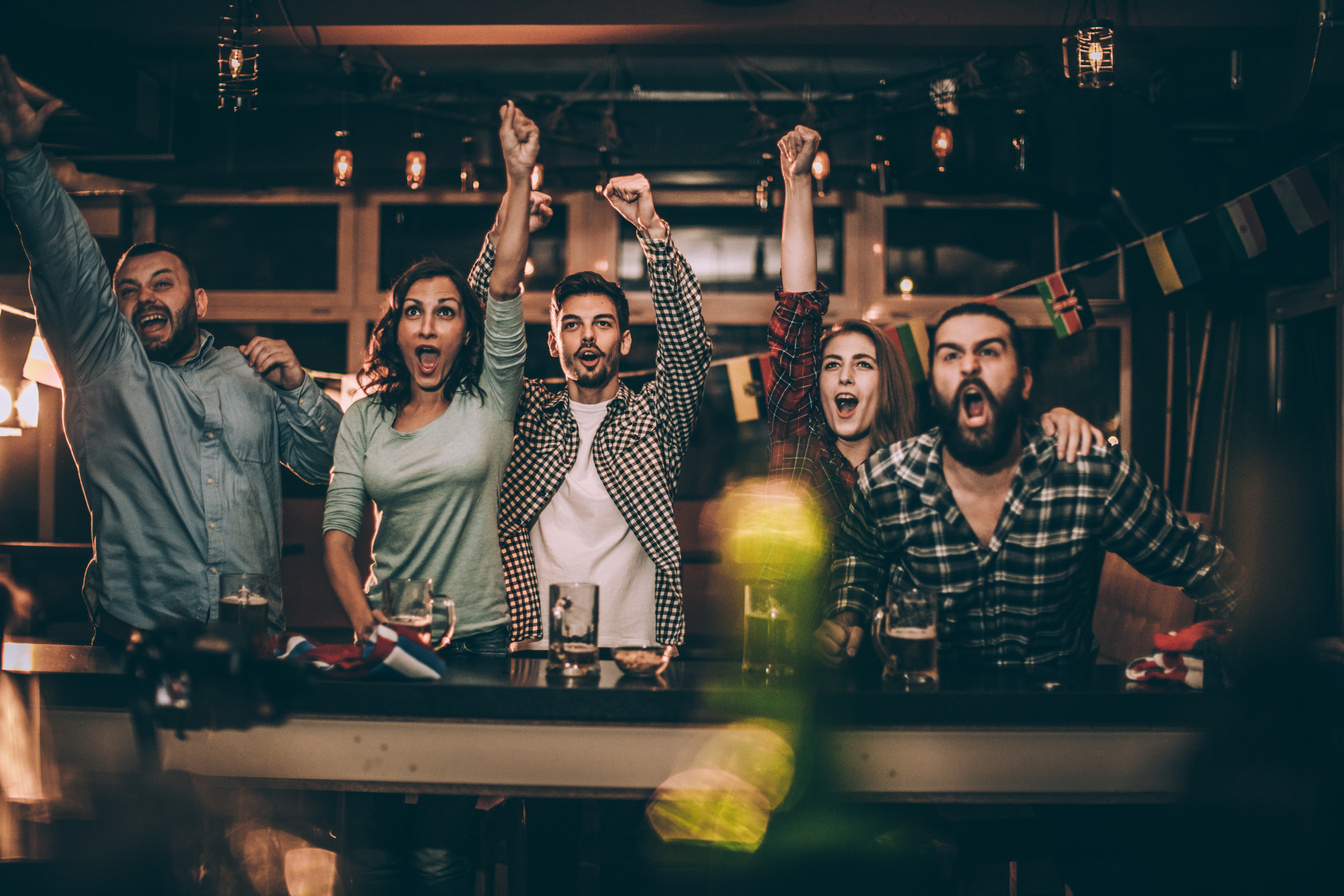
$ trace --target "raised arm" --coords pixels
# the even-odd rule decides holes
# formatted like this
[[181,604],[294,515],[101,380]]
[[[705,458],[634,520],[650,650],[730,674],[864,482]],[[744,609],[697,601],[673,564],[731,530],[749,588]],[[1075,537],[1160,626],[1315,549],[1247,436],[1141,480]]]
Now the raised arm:
[[3,193],[31,263],[30,290],[43,334],[67,385],[96,375],[102,368],[100,362],[115,357],[138,341],[130,329],[121,323],[107,267],[82,215],[54,177],[37,144],[42,128],[61,103],[55,99],[36,110],[29,104],[6,58],[0,55],[0,161],[3,165]]
[[15,161],[21,158],[36,146],[47,121],[63,105],[59,99],[52,99],[39,109],[34,109],[25,96],[17,78],[10,67],[7,57],[0,55],[0,146],[6,161]]
[[698,282],[687,262],[673,244],[667,223],[657,214],[648,180],[641,174],[613,178],[603,192],[614,209],[635,226],[645,256],[654,307],[657,336],[654,391],[652,397],[664,455],[665,471],[673,483],[700,409],[712,348],[704,323],[701,292]]
[[772,378],[766,402],[772,441],[776,445],[803,435],[821,414],[817,405],[816,388],[820,365],[820,335],[830,296],[816,280],[816,250],[814,233],[811,165],[820,145],[820,135],[801,125],[784,135],[778,143],[785,199],[781,244],[781,284],[768,332]]
[[816,249],[813,218],[813,188],[811,167],[820,145],[820,134],[800,124],[777,141],[784,191],[784,208],[781,241],[781,269],[783,290],[787,292],[810,292],[816,288]]
[[499,132],[507,177],[507,187],[498,218],[500,225],[496,233],[496,260],[489,283],[490,298],[497,300],[515,299],[521,295],[521,284],[528,252],[529,230],[530,177],[540,148],[538,127],[509,101],[500,109],[501,123]]

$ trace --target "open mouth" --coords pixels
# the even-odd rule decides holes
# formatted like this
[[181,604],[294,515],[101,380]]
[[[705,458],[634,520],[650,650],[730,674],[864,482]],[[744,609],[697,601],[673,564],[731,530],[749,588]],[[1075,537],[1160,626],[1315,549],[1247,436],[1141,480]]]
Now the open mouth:
[[853,414],[857,408],[859,402],[858,397],[848,393],[838,393],[834,399],[835,404],[838,415],[843,418],[847,417]]
[[961,407],[964,418],[968,425],[975,427],[982,426],[987,420],[989,408],[986,396],[979,386],[972,385],[963,387],[961,395]]
[[576,358],[582,363],[590,365],[595,364],[603,357],[602,353],[594,348],[586,348],[581,350],[576,354]]
[[425,345],[416,347],[415,352],[416,360],[418,369],[422,374],[429,375],[433,373],[437,367],[440,356],[440,350],[436,347]]
[[136,315],[135,322],[137,329],[142,333],[147,333],[169,325],[170,318],[166,311],[152,309]]

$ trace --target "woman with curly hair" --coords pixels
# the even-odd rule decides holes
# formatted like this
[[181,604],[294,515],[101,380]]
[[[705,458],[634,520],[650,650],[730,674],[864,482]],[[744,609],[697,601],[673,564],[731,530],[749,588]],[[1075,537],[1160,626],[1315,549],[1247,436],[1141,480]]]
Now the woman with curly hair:
[[[478,295],[457,268],[434,257],[417,262],[393,283],[385,313],[375,326],[359,380],[368,394],[346,412],[337,441],[324,521],[327,572],[331,583],[361,643],[384,621],[379,583],[391,578],[431,579],[436,592],[453,596],[458,617],[453,649],[501,656],[507,653],[509,620],[497,534],[498,491],[511,446],[514,416],[522,384],[525,346],[520,284],[528,248],[530,177],[539,146],[537,127],[510,103],[502,109],[500,134],[509,183],[490,242],[497,254],[486,297]],[[353,551],[367,497],[377,506],[372,569],[366,581],[357,567]],[[446,626],[437,609],[431,637],[438,643]]]

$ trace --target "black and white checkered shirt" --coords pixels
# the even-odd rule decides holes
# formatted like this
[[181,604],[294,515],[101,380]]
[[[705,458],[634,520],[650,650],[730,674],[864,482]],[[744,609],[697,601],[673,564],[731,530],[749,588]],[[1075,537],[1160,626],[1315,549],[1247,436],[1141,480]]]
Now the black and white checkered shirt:
[[[641,229],[637,235],[645,254],[655,313],[657,337],[655,378],[636,394],[622,382],[594,438],[593,458],[602,483],[655,566],[655,632],[659,643],[678,644],[684,640],[680,546],[673,514],[673,499],[683,456],[700,409],[712,349],[702,315],[700,284],[669,236],[654,241]],[[514,642],[543,638],[541,599],[530,532],[577,459],[579,435],[566,392],[550,393],[540,381],[525,382],[515,427],[513,452],[501,486],[499,520],[500,540]],[[489,240],[468,277],[476,290],[488,282],[495,255]]]
[[940,653],[951,661],[990,663],[1038,663],[1091,660],[1096,651],[1091,622],[1104,552],[1112,550],[1153,581],[1180,587],[1219,617],[1229,614],[1233,606],[1241,569],[1221,543],[1189,523],[1124,451],[1100,445],[1071,464],[1056,458],[1055,440],[1024,420],[1024,450],[998,525],[988,546],[981,543],[959,509],[942,473],[942,438],[938,429],[875,452],[860,469],[853,501],[842,523],[831,572],[832,601],[827,616],[851,609],[865,620],[890,588],[924,587],[941,592]]

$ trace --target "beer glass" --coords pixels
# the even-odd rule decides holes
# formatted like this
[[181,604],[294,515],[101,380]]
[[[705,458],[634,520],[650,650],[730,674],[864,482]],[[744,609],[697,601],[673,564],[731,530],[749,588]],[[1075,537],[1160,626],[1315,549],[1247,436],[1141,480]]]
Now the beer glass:
[[549,638],[547,674],[571,678],[600,675],[598,661],[598,608],[599,586],[592,583],[573,582],[550,584],[549,589]]
[[415,639],[427,647],[430,645],[432,617],[432,581],[427,579],[387,579],[382,582],[383,605],[382,610],[389,624],[401,635]]
[[744,626],[743,671],[771,676],[791,674],[794,666],[795,634],[795,617],[782,604],[777,586],[770,584],[744,586]]
[[268,608],[271,592],[268,577],[261,574],[221,574],[220,579],[220,594],[218,606],[218,618],[220,622],[241,626],[252,641],[259,654],[263,650],[268,632]]
[[940,596],[937,592],[921,588],[899,589],[888,589],[885,605],[875,609],[872,620],[872,638],[875,649],[884,662],[883,679],[895,681],[909,687],[926,687],[936,685],[938,680],[938,658],[937,621]]

